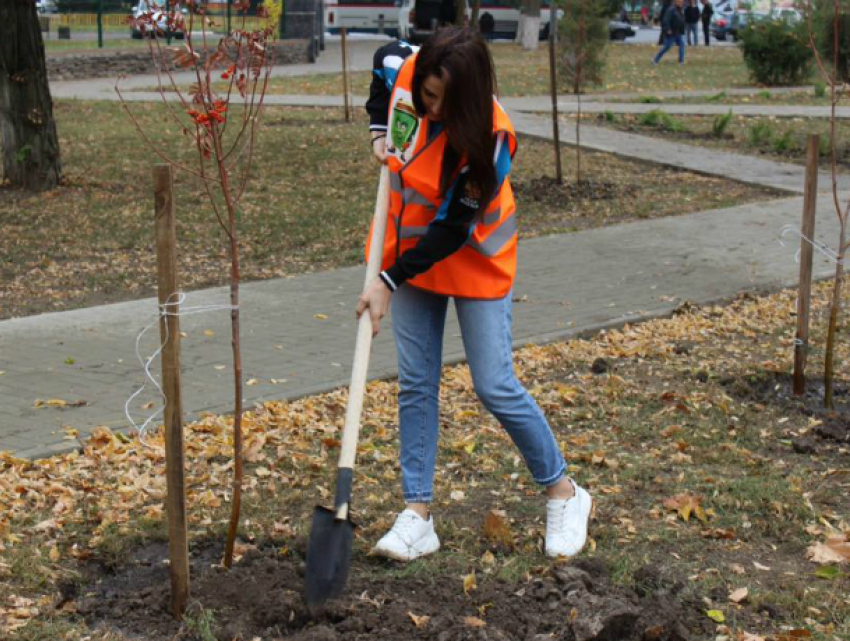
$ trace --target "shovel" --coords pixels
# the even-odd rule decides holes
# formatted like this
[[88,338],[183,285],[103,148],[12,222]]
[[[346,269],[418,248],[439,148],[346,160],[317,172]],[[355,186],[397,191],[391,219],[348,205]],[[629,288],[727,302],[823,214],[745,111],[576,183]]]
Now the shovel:
[[[308,546],[305,577],[304,596],[307,606],[312,609],[323,604],[326,600],[340,595],[344,589],[348,576],[355,525],[350,516],[350,505],[354,465],[372,337],[372,325],[368,309],[359,320],[353,367],[337,474],[334,509],[317,506],[314,511]],[[384,165],[381,174],[372,228],[372,234],[364,288],[380,273],[387,220],[389,183],[388,169]]]

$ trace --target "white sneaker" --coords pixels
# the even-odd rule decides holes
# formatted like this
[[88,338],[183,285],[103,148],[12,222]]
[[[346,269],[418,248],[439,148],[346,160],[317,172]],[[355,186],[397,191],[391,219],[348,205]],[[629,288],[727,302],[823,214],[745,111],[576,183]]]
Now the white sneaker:
[[406,509],[397,516],[395,523],[389,532],[383,536],[373,549],[371,554],[384,556],[398,561],[407,562],[432,553],[439,549],[440,544],[433,525],[433,517],[429,516],[427,521],[414,511],[410,509]]
[[546,555],[550,557],[564,556],[569,557],[577,555],[583,548],[587,540],[588,527],[592,504],[592,500],[588,492],[571,480],[576,495],[569,499],[551,499],[547,501],[547,522],[545,542]]

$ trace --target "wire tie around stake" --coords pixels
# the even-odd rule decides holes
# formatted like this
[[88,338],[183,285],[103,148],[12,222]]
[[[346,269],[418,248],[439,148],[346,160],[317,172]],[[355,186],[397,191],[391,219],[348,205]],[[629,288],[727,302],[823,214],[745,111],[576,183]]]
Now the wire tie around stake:
[[[793,225],[784,225],[781,231],[779,242],[784,248],[785,244],[782,239],[789,234],[793,234],[810,244],[813,248],[832,262],[836,264],[845,264],[841,259],[840,261],[836,252],[819,241],[809,238]],[[799,263],[801,250],[799,248],[795,255],[795,261]]]
[[[177,292],[169,297],[166,302],[159,305],[157,318],[141,330],[135,339],[135,348],[136,356],[141,364],[147,380],[126,400],[124,408],[126,417],[136,430],[140,442],[146,447],[153,449],[160,449],[147,442],[146,438],[153,422],[164,413],[166,398],[161,386],[152,373],[151,368],[152,363],[162,352],[169,339],[169,332],[168,323],[165,323],[165,335],[159,347],[147,358],[143,358],[141,354],[141,341],[145,334],[162,320],[170,316],[175,316],[179,317],[224,310],[232,311],[239,310],[238,306],[228,305],[204,305],[181,308],[186,299],[186,294],[182,292]],[[154,386],[163,401],[163,405],[152,414],[140,425],[132,418],[130,411],[130,405],[135,398],[144,392],[149,383]]]

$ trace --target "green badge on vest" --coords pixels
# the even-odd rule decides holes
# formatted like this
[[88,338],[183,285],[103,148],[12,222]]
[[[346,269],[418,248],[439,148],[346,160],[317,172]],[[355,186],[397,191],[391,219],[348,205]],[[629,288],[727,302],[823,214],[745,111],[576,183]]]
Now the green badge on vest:
[[390,134],[391,138],[391,143],[393,147],[401,150],[403,159],[403,154],[410,146],[418,129],[419,119],[415,110],[411,105],[398,101],[393,110],[392,122]]

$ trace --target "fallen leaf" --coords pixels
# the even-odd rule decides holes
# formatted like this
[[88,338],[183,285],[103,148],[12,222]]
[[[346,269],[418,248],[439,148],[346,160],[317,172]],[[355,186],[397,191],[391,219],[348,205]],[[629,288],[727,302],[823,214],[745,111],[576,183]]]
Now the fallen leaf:
[[416,615],[409,611],[408,610],[408,615],[411,619],[417,628],[421,628],[425,626],[429,620],[431,616],[423,615]]
[[329,317],[327,315],[318,313],[320,314],[314,314],[314,318],[318,320],[325,320]]
[[450,499],[453,501],[459,501],[465,498],[465,494],[463,491],[457,490],[453,490],[450,494]]
[[838,536],[827,538],[825,542],[818,542],[808,547],[806,551],[806,558],[816,563],[822,564],[839,563],[845,563],[850,561],[850,542],[848,542],[846,534]]
[[718,623],[722,623],[726,620],[723,612],[719,610],[707,610],[706,614],[709,618]]
[[770,571],[771,567],[763,565],[755,561],[754,560],[753,564],[756,569],[764,571]]
[[737,604],[741,603],[748,598],[748,588],[743,587],[735,590],[729,595],[729,600]]
[[701,498],[687,493],[682,493],[664,500],[663,504],[666,510],[676,511],[682,520],[688,522],[692,514],[696,516],[701,522],[707,522],[708,518],[707,514],[701,505]]
[[472,591],[477,589],[477,584],[475,572],[473,572],[463,577],[463,589],[464,593],[468,595]]
[[837,578],[841,573],[838,567],[834,565],[826,565],[820,567],[816,570],[814,574],[819,578],[831,580]]
[[204,330],[203,334],[208,337],[212,337],[215,336],[215,332],[213,330],[207,329],[205,330]]
[[486,622],[481,619],[477,617],[471,616],[466,616],[463,620],[465,626],[475,628],[480,628],[486,626]]
[[495,564],[495,557],[490,550],[486,550],[481,558],[482,564],[486,566],[491,566]]
[[216,364],[218,365],[214,365],[214,369],[219,370],[224,370],[226,366],[221,364]]
[[252,386],[257,384],[259,379],[253,378],[246,380],[246,385],[248,386]]
[[730,567],[731,571],[735,573],[736,574],[742,575],[746,573],[746,572],[745,568],[741,565],[736,563],[732,563],[729,567]]
[[498,512],[492,509],[485,518],[483,532],[486,538],[492,543],[509,547],[512,546],[513,538],[508,521]]

